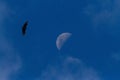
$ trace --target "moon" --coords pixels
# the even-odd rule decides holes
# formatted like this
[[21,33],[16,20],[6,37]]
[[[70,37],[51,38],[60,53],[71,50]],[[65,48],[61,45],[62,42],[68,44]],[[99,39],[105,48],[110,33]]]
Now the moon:
[[57,37],[56,42],[56,46],[58,50],[60,50],[66,41],[70,38],[72,34],[68,32],[66,32],[61,34]]

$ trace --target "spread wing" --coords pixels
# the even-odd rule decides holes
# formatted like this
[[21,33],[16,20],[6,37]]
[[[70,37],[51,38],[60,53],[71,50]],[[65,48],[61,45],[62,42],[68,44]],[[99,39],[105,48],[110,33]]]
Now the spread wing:
[[28,21],[27,21],[23,24],[22,29],[22,34],[25,35],[26,34],[26,30],[28,23]]

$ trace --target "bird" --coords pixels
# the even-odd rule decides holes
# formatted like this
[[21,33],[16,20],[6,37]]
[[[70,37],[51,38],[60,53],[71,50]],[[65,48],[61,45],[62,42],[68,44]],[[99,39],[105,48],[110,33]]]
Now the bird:
[[23,24],[22,29],[22,35],[24,36],[26,34],[26,30],[28,25],[28,21],[27,21]]

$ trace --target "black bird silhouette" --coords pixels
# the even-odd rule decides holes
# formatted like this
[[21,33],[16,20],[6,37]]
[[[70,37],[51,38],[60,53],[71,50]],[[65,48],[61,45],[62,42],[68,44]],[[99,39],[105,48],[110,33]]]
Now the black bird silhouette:
[[22,29],[22,34],[25,35],[26,34],[26,30],[28,23],[28,21],[27,21],[23,24]]

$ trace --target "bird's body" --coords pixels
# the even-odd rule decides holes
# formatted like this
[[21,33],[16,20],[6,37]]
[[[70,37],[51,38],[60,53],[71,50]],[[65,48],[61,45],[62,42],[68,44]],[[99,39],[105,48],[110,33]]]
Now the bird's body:
[[25,35],[26,34],[26,30],[28,23],[28,21],[27,21],[23,24],[22,29],[22,34]]

